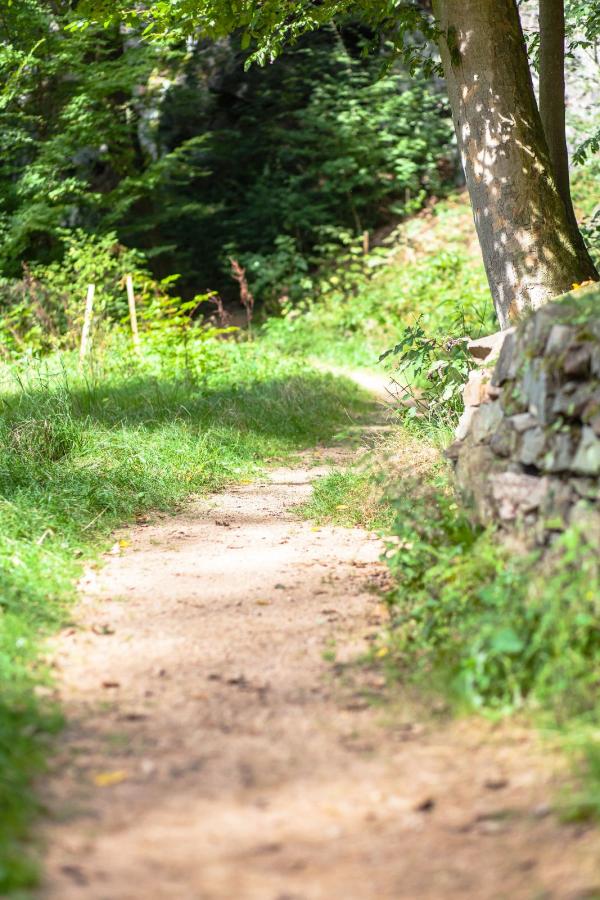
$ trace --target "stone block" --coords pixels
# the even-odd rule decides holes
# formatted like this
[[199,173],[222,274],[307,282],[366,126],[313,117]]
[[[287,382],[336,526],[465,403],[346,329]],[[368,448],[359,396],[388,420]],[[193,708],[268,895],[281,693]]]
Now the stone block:
[[527,403],[530,414],[536,417],[542,424],[546,424],[550,396],[548,375],[542,359],[534,359],[529,362],[525,370],[522,381],[522,390]]
[[597,436],[600,437],[600,413],[589,420],[588,424],[592,429]]
[[570,479],[572,485],[577,494],[581,498],[596,501],[600,500],[600,484],[597,480],[590,477],[579,477]]
[[491,436],[489,443],[490,448],[495,455],[500,457],[507,458],[511,457],[515,453],[517,442],[517,434],[514,429],[510,426],[510,420],[503,419],[499,426]]
[[515,379],[520,361],[517,351],[517,336],[515,331],[509,329],[506,333],[499,355],[491,381],[492,385],[500,387],[509,379]]
[[561,530],[567,526],[571,507],[577,500],[577,495],[569,482],[556,478],[551,478],[548,482],[548,490],[540,507],[540,512],[546,523],[546,527],[552,530]]
[[546,476],[542,478],[521,473],[509,472],[501,472],[490,475],[491,491],[493,500],[500,520],[504,522],[511,522],[539,508],[547,494],[549,485]]
[[543,459],[541,467],[544,471],[553,473],[567,471],[571,468],[574,452],[574,437],[570,430],[563,432],[556,432],[547,436],[547,446],[548,450]]
[[465,407],[477,407],[482,403],[485,396],[484,384],[489,378],[489,374],[483,369],[475,369],[470,372],[468,380],[465,385],[462,392]]
[[590,391],[587,402],[581,414],[582,421],[591,424],[594,419],[600,415],[600,388],[594,386],[590,386]]
[[534,465],[541,469],[546,443],[546,436],[544,431],[540,426],[526,431],[520,441],[520,445],[515,458],[524,465]]
[[500,403],[497,400],[480,406],[476,411],[471,424],[471,435],[475,443],[482,443],[489,439],[501,423],[504,417]]
[[467,345],[467,349],[471,356],[476,359],[481,361],[485,361],[487,365],[498,358],[507,335],[515,333],[515,328],[512,327],[478,339],[469,341]]
[[455,432],[455,437],[456,441],[463,441],[467,436],[470,430],[472,421],[476,410],[476,407],[466,407],[461,416]]
[[594,385],[587,382],[580,384],[573,382],[569,382],[558,390],[552,401],[551,409],[552,415],[561,415],[567,418],[579,419],[592,398],[594,390]]
[[545,356],[560,355],[565,351],[571,342],[573,337],[573,329],[567,325],[561,324],[555,324],[551,327],[545,349]]
[[571,470],[579,474],[596,476],[600,474],[600,439],[595,433],[593,429],[588,426],[583,426],[580,442],[571,465]]
[[539,420],[529,413],[521,413],[509,417],[508,421],[517,433],[522,433],[532,428],[539,426]]
[[475,520],[480,524],[484,525],[491,524],[494,520],[494,507],[491,501],[489,476],[494,469],[498,462],[487,445],[473,445],[470,440],[461,445],[456,465],[455,474],[457,487],[465,503],[472,508]]
[[563,370],[568,376],[576,378],[584,378],[590,373],[591,359],[591,345],[587,342],[586,344],[576,345],[572,347],[568,350],[563,363]]

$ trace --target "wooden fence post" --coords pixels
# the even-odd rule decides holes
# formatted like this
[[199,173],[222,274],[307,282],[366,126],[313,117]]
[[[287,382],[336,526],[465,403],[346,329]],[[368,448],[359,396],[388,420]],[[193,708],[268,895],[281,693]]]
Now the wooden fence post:
[[135,296],[133,284],[133,280],[131,275],[127,275],[126,280],[126,284],[129,308],[130,319],[134,346],[137,353],[140,353],[140,343],[137,316]]
[[88,285],[83,327],[81,339],[80,354],[80,365],[82,364],[87,353],[89,342],[93,311],[93,307],[95,294],[95,284]]

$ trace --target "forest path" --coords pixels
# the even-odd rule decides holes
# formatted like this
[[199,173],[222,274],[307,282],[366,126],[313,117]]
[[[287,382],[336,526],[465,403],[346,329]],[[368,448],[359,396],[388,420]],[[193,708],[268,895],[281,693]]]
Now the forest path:
[[86,577],[76,615],[78,627],[65,630],[52,647],[68,725],[42,792],[51,815],[41,834],[47,845],[46,878],[38,897],[59,900],[373,900],[480,898],[578,898],[598,896],[597,834],[580,826],[561,826],[549,811],[556,783],[555,759],[542,752],[531,731],[470,720],[448,723],[397,688],[389,689],[377,668],[355,664],[387,617],[376,591],[385,581],[378,538],[358,528],[313,527],[293,510],[309,496],[314,479],[353,458],[352,449],[333,446],[302,454],[295,466],[276,469],[262,479],[192,503],[182,516],[159,516],[127,533],[128,546],[116,547],[103,569]]

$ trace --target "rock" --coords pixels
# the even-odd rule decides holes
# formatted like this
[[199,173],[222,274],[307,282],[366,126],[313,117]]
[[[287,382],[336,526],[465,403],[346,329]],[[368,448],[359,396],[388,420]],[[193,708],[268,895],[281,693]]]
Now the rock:
[[512,416],[507,420],[518,434],[524,432],[531,428],[537,427],[540,423],[535,417],[528,413],[520,413]]
[[496,401],[484,404],[477,409],[472,421],[471,428],[471,435],[475,443],[482,443],[492,435],[500,424],[503,419],[503,412],[500,403]]
[[519,330],[527,347],[535,354],[543,355],[552,327],[556,324],[563,324],[565,317],[565,310],[558,304],[548,303],[529,316]]
[[600,486],[595,479],[582,477],[580,478],[572,478],[571,483],[574,489],[580,498],[595,500],[600,500]]
[[548,402],[549,398],[548,383],[548,376],[542,359],[537,358],[531,361],[526,368],[522,381],[523,391],[527,403],[530,414],[538,418],[541,423],[545,424],[547,420]]
[[590,395],[593,390],[593,385],[585,383],[579,385],[569,382],[557,392],[551,406],[551,411],[553,415],[562,415],[569,418],[580,418],[591,398]]
[[582,421],[591,424],[596,418],[600,416],[600,389],[596,388],[590,395],[588,392],[588,399],[581,414]]
[[456,441],[462,441],[466,438],[471,426],[472,420],[476,410],[476,407],[466,407],[459,420],[459,422],[455,432],[455,437]]
[[512,334],[517,330],[513,327],[508,329],[499,331],[491,335],[475,340],[471,340],[467,345],[467,349],[471,356],[478,360],[485,360],[487,364],[498,358],[506,338],[508,334]]
[[590,419],[588,423],[596,435],[600,437],[600,412],[599,414]]
[[[499,525],[500,540],[516,542],[523,549],[540,546],[544,553],[558,550],[557,535],[573,522],[600,544],[600,315],[589,313],[579,303],[565,301],[532,312],[518,327],[469,343],[470,352],[481,364],[470,377],[463,394],[467,405],[456,434],[459,439],[446,453],[454,460],[458,488],[472,506],[477,523]],[[491,380],[488,370],[497,352],[498,358]]]
[[545,349],[545,355],[560,355],[566,350],[573,337],[573,329],[567,325],[561,324],[555,324],[551,327]]
[[492,385],[500,387],[508,380],[516,377],[519,360],[516,352],[517,346],[516,332],[510,329],[506,331],[505,336],[491,381]]
[[520,447],[516,455],[517,460],[525,465],[534,465],[540,468],[546,444],[546,438],[544,430],[540,427],[527,430],[521,440]]
[[564,530],[568,522],[570,510],[577,497],[571,485],[567,482],[553,477],[548,482],[548,490],[539,510],[544,519],[544,528],[551,530]]
[[507,416],[513,416],[528,411],[528,403],[521,388],[521,384],[513,381],[510,381],[505,383],[501,389],[502,391],[501,400],[504,411]]
[[470,406],[475,407],[479,406],[483,401],[485,395],[484,386],[485,381],[490,379],[488,374],[485,370],[479,369],[470,371],[468,380],[463,389],[463,400],[466,408]]
[[456,440],[448,446],[443,453],[444,457],[452,462],[456,462],[458,460],[459,456],[462,446],[462,440]]
[[570,430],[563,432],[557,432],[551,435],[547,440],[548,451],[543,459],[542,470],[553,473],[567,471],[570,469],[574,451],[573,441],[573,437]]
[[548,479],[514,472],[501,472],[490,477],[493,498],[495,502],[500,519],[504,521],[513,521],[522,516],[539,508],[548,492]]
[[516,448],[517,440],[517,434],[514,429],[510,426],[510,420],[504,419],[503,420],[490,438],[489,446],[493,453],[497,456],[508,458],[513,454]]
[[577,346],[571,347],[568,351],[563,364],[563,369],[566,374],[572,377],[583,378],[590,372],[591,356],[591,347],[588,343]]
[[493,471],[498,461],[487,445],[473,445],[470,439],[463,444],[456,465],[456,483],[464,502],[472,508],[475,521],[484,526],[494,521],[494,508],[491,502],[490,492],[489,473]]
[[572,471],[585,475],[600,475],[600,439],[589,426],[584,426],[582,430],[581,439],[576,453],[571,465]]

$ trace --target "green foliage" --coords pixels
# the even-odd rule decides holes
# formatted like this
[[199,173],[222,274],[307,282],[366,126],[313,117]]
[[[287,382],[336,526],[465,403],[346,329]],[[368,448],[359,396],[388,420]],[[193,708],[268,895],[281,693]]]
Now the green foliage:
[[323,260],[317,248],[334,231],[371,229],[419,207],[430,193],[439,193],[456,168],[448,113],[440,97],[421,82],[409,85],[401,68],[390,70],[380,81],[381,63],[392,58],[381,48],[373,61],[361,60],[362,34],[351,27],[322,29],[282,55],[276,67],[245,69],[249,51],[241,49],[237,34],[219,42],[196,40],[169,46],[141,40],[139,22],[127,32],[116,25],[74,30],[71,4],[31,0],[8,6],[0,20],[0,72],[5,86],[0,92],[0,274],[18,280],[24,261],[31,268],[63,260],[67,228],[79,242],[82,234],[117,235],[118,242],[144,251],[157,280],[174,271],[182,274],[182,290],[187,298],[213,288],[234,295],[227,256],[230,250],[262,272],[252,287],[272,308],[284,295],[296,299],[310,286],[307,273]]
[[[467,337],[441,339],[426,335],[419,317],[414,326],[406,326],[398,343],[379,357],[381,361],[390,357],[394,357],[396,377],[408,385],[405,390],[414,402],[406,407],[406,417],[426,416],[430,420],[437,420],[452,424],[463,409],[462,391],[470,370],[474,367],[474,362],[467,350]],[[458,332],[466,335],[463,317],[459,315],[457,319]]]
[[139,298],[144,303],[150,297],[166,295],[161,285],[155,284],[145,266],[145,261],[140,254],[121,245],[114,233],[96,237],[79,230],[58,229],[56,235],[64,246],[62,261],[44,265],[39,263],[26,267],[22,280],[0,279],[0,339],[6,352],[39,354],[54,349],[75,347],[80,337],[88,285],[96,284],[95,312],[97,321],[114,324],[127,316],[128,307],[125,286],[125,274],[132,274]]
[[596,552],[576,529],[569,530],[555,543],[554,554],[540,565],[535,555],[525,558],[512,555],[491,532],[476,532],[459,508],[443,479],[437,478],[424,490],[415,485],[405,486],[396,503],[398,513],[387,558],[399,584],[391,596],[393,623],[390,641],[403,669],[451,684],[456,695],[470,706],[507,712],[524,706],[549,710],[559,722],[575,715],[596,717],[596,684],[600,663],[600,639],[597,628],[600,600],[600,571]]
[[310,500],[301,507],[302,514],[319,525],[330,524],[348,527],[361,527],[371,530],[388,529],[392,522],[391,507],[388,506],[370,473],[348,471],[346,472],[334,472],[318,480],[314,485]]
[[[455,154],[448,112],[441,98],[421,83],[410,86],[401,72],[393,71],[380,80],[374,65],[354,58],[335,34],[327,31],[285,53],[272,68],[244,71],[233,42],[225,61],[234,71],[221,77],[218,92],[205,103],[198,103],[200,87],[212,60],[209,51],[199,48],[187,66],[185,77],[171,87],[164,101],[165,114],[159,137],[167,148],[178,147],[185,115],[185,129],[206,133],[201,159],[211,178],[189,178],[180,186],[172,182],[159,186],[161,214],[151,233],[166,248],[161,261],[171,260],[176,269],[208,286],[227,292],[231,254],[247,269],[251,291],[273,311],[284,297],[296,302],[307,295],[317,279],[314,272],[342,252],[346,234],[358,235],[420,208],[428,195],[444,193],[455,170]],[[128,241],[143,244],[147,223],[133,219],[127,223]],[[205,248],[199,265],[198,242]],[[178,248],[175,255],[167,247],[174,242]],[[214,127],[216,115],[223,125]]]
[[[360,245],[349,236],[335,267],[324,271],[315,289],[313,302],[285,308],[283,317],[270,319],[265,326],[268,341],[284,351],[310,355],[336,363],[373,367],[385,346],[389,347],[407,329],[419,328],[424,332],[423,341],[443,350],[444,345],[451,344],[450,354],[458,367],[460,339],[467,335],[475,337],[493,330],[493,310],[480,256],[468,243],[473,234],[472,219],[466,199],[437,204],[431,212],[401,226],[379,247],[365,257]],[[426,385],[439,395],[439,383],[425,380]]]

